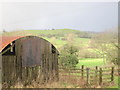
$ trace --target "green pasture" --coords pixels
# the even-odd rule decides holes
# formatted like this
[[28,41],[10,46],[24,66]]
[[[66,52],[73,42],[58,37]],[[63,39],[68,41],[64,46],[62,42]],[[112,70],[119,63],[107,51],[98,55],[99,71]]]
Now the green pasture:
[[90,39],[86,38],[75,38],[75,39],[74,43],[79,46],[89,46]]
[[77,30],[67,29],[57,29],[53,30],[38,30],[36,33],[35,30],[26,30],[34,34],[39,34],[37,33],[42,34],[65,34],[77,32],[81,32]]
[[[55,38],[56,39],[51,38],[43,37],[46,41],[47,40],[53,44],[54,44],[54,46],[58,49],[63,48],[61,47],[68,43],[68,41],[67,40],[63,40]],[[89,43],[90,39],[82,38],[75,38],[74,42],[73,40],[75,46],[80,47],[78,46],[82,47],[82,45],[84,49],[85,46],[89,46],[88,41]],[[60,38],[61,38],[61,37],[60,36]]]
[[[119,79],[118,81],[118,76],[116,76],[115,75],[114,80],[115,85],[111,86],[104,87],[107,88],[118,88],[118,83]],[[119,89],[120,89],[120,88],[119,87]]]
[[83,65],[87,67],[91,67],[100,66],[104,65],[104,61],[103,58],[83,58],[85,59],[80,59],[79,62],[76,67],[79,68]]
[[59,34],[63,34],[76,33],[81,31],[69,29],[56,29],[54,30],[23,30],[19,31],[7,32],[3,34],[6,35],[17,35],[15,34],[20,35],[30,34],[35,35],[46,35],[50,34],[48,35]]

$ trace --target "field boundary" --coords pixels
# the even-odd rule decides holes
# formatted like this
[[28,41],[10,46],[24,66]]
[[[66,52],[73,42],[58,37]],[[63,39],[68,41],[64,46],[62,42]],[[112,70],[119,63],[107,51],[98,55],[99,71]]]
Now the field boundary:
[[97,85],[95,84],[100,85],[102,85],[106,83],[114,83],[115,74],[116,75],[118,75],[118,69],[113,66],[105,67],[99,67],[97,66],[93,68],[89,68],[84,66],[83,64],[80,69],[66,68],[60,68],[59,67],[60,75],[64,76],[73,77],[79,78],[83,80],[84,80],[86,85]]

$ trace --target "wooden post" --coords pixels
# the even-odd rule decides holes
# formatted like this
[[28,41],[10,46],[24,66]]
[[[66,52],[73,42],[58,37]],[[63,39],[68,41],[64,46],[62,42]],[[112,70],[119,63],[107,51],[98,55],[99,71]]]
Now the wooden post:
[[99,75],[99,85],[103,84],[102,83],[102,68],[100,68]]
[[111,81],[114,81],[114,67],[112,67],[111,70]]
[[87,78],[87,86],[89,84],[90,74],[89,75],[90,69],[91,68],[86,68],[86,72]]
[[95,75],[97,81],[98,73],[98,66],[95,67],[96,71],[95,69]]
[[82,65],[81,70],[82,71],[81,74],[82,79],[84,79],[84,65]]
[[98,85],[98,66],[96,66],[95,69],[95,78],[94,79]]

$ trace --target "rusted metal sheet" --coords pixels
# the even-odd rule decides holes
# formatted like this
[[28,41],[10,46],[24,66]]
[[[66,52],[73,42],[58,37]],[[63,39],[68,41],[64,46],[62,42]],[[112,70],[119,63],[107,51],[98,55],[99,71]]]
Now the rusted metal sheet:
[[40,45],[41,43],[39,38],[27,38],[23,40],[22,41],[22,45],[21,43],[22,47],[21,50],[22,48],[22,56],[21,54],[22,60],[22,66],[24,67],[29,66],[33,66],[40,65],[41,61],[41,54]]
[[2,40],[2,44],[0,44],[0,52],[10,43],[15,40],[26,36],[2,36],[0,37]]

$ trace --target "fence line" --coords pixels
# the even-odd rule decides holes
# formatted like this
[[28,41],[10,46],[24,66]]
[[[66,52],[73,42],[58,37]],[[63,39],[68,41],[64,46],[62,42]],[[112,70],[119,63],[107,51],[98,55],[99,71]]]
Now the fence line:
[[112,66],[108,68],[98,67],[97,65],[94,69],[92,68],[93,69],[89,68],[85,68],[85,67],[83,64],[80,69],[70,69],[60,68],[60,70],[59,70],[61,74],[65,76],[66,74],[66,76],[69,75],[71,77],[80,77],[80,78],[85,80],[87,85],[90,84],[92,84],[93,81],[96,85],[97,84],[102,85],[103,83],[108,82],[114,82],[114,75],[116,71],[114,67]]

